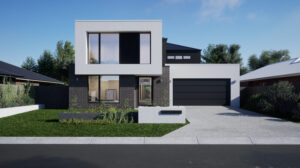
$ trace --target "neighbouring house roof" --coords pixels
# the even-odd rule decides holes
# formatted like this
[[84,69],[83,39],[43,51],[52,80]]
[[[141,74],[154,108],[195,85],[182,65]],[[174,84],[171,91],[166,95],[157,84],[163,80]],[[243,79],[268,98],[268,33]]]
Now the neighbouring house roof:
[[166,43],[166,50],[169,51],[191,51],[198,52],[202,50],[199,49],[193,48],[180,45],[171,43]]
[[49,83],[60,84],[64,84],[64,83],[60,81],[50,77],[37,73],[27,70],[23,68],[18,67],[11,64],[6,63],[2,61],[0,61],[0,75],[3,76],[7,76],[15,78],[19,80],[33,81],[40,82]]
[[282,77],[297,76],[299,75],[300,77],[300,58],[295,58],[289,60],[271,64],[253,71],[241,76],[240,81],[242,82],[258,80],[267,79],[278,78]]

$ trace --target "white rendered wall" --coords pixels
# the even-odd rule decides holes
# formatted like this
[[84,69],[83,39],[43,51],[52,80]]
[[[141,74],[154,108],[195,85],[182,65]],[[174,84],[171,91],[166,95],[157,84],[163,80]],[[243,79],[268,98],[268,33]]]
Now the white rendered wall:
[[173,103],[173,79],[178,78],[183,78],[214,79],[230,79],[231,83],[230,85],[231,95],[231,106],[235,107],[239,107],[240,105],[240,65],[238,64],[168,64],[170,67],[170,104],[172,107]]
[[6,117],[14,115],[23,113],[35,110],[42,109],[44,108],[44,105],[40,104],[36,104],[38,105],[32,105],[22,106],[14,107],[4,108],[0,108],[0,118]]
[[[162,22],[156,20],[154,21],[75,21],[75,74],[78,75],[143,75],[162,75]],[[115,33],[124,32],[151,32],[151,64],[88,64],[88,57],[87,34],[90,32],[107,32],[105,33],[111,32]]]
[[[185,123],[186,121],[186,112],[185,107],[181,106],[173,106],[167,107],[153,106],[155,107],[149,106],[139,106],[138,109],[138,123]],[[161,114],[162,109],[163,110],[180,110],[183,112],[180,114]]]

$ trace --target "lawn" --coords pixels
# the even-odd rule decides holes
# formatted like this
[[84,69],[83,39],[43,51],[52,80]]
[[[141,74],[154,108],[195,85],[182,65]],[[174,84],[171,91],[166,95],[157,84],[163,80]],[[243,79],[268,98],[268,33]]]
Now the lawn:
[[95,136],[102,137],[100,136],[114,137],[118,136],[123,137],[134,137],[143,136],[147,137],[152,136],[156,137],[164,135],[181,127],[186,124],[139,124],[135,123],[125,124],[110,124],[106,125],[94,124],[72,124],[60,123],[58,120],[58,114],[64,110],[54,110],[44,109],[25,113],[0,119],[0,136]]

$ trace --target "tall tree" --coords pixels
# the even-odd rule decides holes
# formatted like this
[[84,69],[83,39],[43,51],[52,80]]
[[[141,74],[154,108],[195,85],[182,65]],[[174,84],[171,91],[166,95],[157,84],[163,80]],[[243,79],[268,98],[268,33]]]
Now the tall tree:
[[70,41],[66,41],[65,44],[63,41],[59,41],[57,42],[56,53],[56,67],[59,74],[57,78],[67,83],[68,81],[68,69],[70,64],[73,63],[74,63],[75,54],[74,47]]
[[229,46],[228,46],[224,44],[220,44],[216,45],[210,44],[204,52],[204,56],[202,57],[205,63],[229,63],[240,64],[241,68],[240,69],[240,73],[243,74],[247,73],[248,71],[248,69],[247,68],[243,66],[241,55],[239,52],[240,46],[237,44],[232,44]]
[[57,77],[55,75],[55,60],[53,56],[49,50],[44,50],[43,54],[42,54],[38,60],[38,72],[42,74],[50,77],[55,77],[53,78]]
[[37,72],[37,65],[35,61],[32,57],[26,57],[26,59],[21,66],[22,68],[35,72]]
[[251,71],[265,66],[270,64],[282,61],[288,60],[290,59],[289,52],[288,50],[280,50],[278,51],[272,50],[270,51],[263,51],[259,57],[259,59],[256,55],[252,55],[249,57],[248,64],[248,65]]

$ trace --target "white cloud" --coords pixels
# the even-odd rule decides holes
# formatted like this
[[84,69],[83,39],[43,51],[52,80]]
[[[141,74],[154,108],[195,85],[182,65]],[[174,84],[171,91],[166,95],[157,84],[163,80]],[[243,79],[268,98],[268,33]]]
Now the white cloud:
[[257,14],[255,13],[249,13],[247,16],[248,19],[251,20],[256,19],[257,18]]
[[227,17],[224,16],[224,13],[228,10],[232,10],[238,7],[239,7],[242,2],[242,0],[201,0],[200,18],[202,21],[205,20],[215,19],[219,20],[223,20]]

